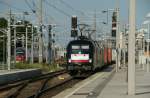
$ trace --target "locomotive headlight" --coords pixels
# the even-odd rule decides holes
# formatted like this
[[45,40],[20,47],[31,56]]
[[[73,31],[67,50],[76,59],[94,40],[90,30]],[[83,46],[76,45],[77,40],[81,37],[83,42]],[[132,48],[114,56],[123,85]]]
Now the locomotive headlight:
[[90,58],[89,60],[90,64],[92,61]]
[[71,59],[69,59],[68,62],[71,63]]

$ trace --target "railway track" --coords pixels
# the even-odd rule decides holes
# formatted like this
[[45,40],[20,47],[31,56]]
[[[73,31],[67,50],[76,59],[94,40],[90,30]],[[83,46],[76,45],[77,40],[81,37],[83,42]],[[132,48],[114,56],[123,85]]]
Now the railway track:
[[5,86],[1,87],[0,88],[0,98],[38,98],[43,94],[48,91],[56,87],[57,87],[62,84],[72,80],[72,77],[67,74],[67,71],[63,70],[60,71],[46,74],[45,74],[35,78],[34,79],[30,79],[18,82],[13,84],[9,84]]
[[[72,78],[65,69],[60,71],[54,72],[41,75],[41,76],[26,80],[17,82],[18,83],[10,84],[6,85],[2,87],[0,87],[0,98],[52,98],[50,97],[54,96],[68,88],[72,87],[76,84],[84,79],[88,78],[89,77],[79,78]],[[104,67],[101,69],[97,71],[101,71],[105,69],[105,67]]]
[[[11,84],[6,85],[2,87],[0,87],[0,98],[52,98],[50,97],[54,96],[68,88],[72,87],[73,86],[85,78],[72,78],[65,69],[60,71],[44,74],[38,77],[35,77],[35,78],[22,81],[18,81],[17,83]],[[104,70],[105,68],[104,69],[102,68],[101,70]]]

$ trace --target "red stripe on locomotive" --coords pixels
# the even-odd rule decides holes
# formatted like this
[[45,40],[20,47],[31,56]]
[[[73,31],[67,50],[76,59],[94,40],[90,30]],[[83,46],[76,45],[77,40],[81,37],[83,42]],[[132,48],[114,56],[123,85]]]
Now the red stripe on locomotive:
[[71,62],[78,63],[86,63],[90,61],[88,60],[71,60]]

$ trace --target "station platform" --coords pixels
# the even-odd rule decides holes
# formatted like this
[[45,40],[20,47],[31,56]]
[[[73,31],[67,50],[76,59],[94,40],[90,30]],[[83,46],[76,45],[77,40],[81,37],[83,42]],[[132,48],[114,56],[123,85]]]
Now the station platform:
[[42,74],[41,70],[39,69],[11,69],[13,70],[8,71],[10,70],[0,70],[0,86],[8,84],[13,83],[17,81],[28,79],[34,77],[35,77]]
[[136,95],[134,95],[132,96],[127,94],[127,71],[126,69],[128,68],[123,68],[118,71],[120,72],[115,73],[115,71],[113,67],[112,66],[106,70],[105,71],[94,74],[94,75],[78,84],[73,87],[68,89],[61,93],[53,97],[54,98],[150,98],[150,72],[146,72],[146,70],[143,70],[141,66],[137,65],[136,66]]

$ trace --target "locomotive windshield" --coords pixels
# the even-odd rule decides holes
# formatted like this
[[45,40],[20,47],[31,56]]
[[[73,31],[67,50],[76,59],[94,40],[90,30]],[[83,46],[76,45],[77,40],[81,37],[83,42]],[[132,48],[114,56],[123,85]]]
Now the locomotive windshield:
[[16,55],[24,55],[25,53],[25,51],[21,49],[16,49]]
[[77,45],[79,46],[75,45],[77,46],[72,46],[72,50],[71,53],[74,54],[89,54],[89,45]]

